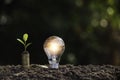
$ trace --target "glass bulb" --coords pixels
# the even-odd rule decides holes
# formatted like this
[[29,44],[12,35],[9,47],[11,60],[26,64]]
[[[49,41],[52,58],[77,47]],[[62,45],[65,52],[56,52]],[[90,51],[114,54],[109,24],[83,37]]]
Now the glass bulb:
[[50,64],[50,68],[58,68],[59,66],[59,64],[61,56],[63,53],[65,49],[65,45],[64,42],[60,37],[56,36],[51,36],[45,41],[44,46],[44,50],[48,58],[49,64]]

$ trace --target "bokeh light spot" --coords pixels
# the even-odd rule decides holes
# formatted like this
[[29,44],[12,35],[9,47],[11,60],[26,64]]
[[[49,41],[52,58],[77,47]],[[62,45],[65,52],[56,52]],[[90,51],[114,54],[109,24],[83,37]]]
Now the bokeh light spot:
[[114,9],[110,7],[109,8],[108,6],[107,11],[109,15],[113,15],[114,13]]
[[108,21],[106,19],[102,19],[100,22],[100,26],[103,27],[107,27],[108,25]]
[[7,17],[3,15],[3,16],[0,17],[0,24],[3,25],[7,23]]

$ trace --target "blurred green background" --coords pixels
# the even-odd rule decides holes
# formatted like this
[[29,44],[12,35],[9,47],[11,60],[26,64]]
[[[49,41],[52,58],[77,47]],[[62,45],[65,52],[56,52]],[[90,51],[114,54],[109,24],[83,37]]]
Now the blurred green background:
[[21,64],[21,54],[23,50],[23,46],[15,39],[20,38],[22,38],[23,33],[27,33],[29,34],[29,38],[28,42],[32,42],[32,45],[27,49],[30,53],[31,57],[31,63],[34,64],[48,64],[47,57],[44,51],[43,50],[43,44],[44,42],[49,36],[56,35],[64,39],[66,45],[66,49],[63,55],[62,56],[60,64],[73,64],[77,65],[79,64],[83,65],[90,64],[105,64],[120,65],[120,5],[119,7],[120,0],[0,0],[0,63],[1,65],[12,64]]

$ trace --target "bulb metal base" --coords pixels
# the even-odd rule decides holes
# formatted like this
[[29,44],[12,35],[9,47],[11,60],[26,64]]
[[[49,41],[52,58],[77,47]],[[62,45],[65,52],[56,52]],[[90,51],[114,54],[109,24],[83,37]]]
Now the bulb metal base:
[[59,67],[59,63],[53,63],[55,64],[50,64],[50,68],[53,68],[58,69]]

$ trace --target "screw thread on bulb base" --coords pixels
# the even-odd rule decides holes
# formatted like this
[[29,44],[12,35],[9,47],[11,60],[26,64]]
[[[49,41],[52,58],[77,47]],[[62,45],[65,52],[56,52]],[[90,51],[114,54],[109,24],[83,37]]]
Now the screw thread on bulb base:
[[53,68],[58,69],[59,67],[59,63],[52,63],[54,64],[50,64],[50,68]]

